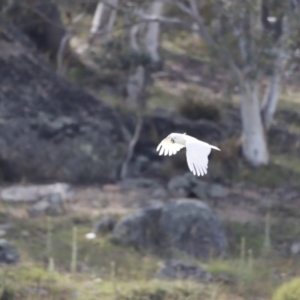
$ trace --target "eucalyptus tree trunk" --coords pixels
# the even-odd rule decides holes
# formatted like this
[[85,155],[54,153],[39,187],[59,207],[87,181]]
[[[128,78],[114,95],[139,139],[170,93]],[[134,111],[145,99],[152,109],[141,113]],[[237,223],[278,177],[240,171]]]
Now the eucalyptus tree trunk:
[[136,52],[140,52],[141,50],[141,48],[139,44],[139,40],[138,37],[140,29],[141,24],[134,24],[136,25],[132,25],[129,31],[129,40],[130,50]]
[[134,68],[129,76],[127,83],[126,90],[127,90],[126,105],[130,109],[135,111],[137,118],[135,129],[134,133],[129,143],[127,151],[127,156],[122,165],[120,176],[123,179],[128,176],[128,172],[129,164],[133,156],[135,147],[139,140],[142,127],[143,123],[143,116],[145,103],[145,99],[146,77],[146,69],[144,65],[139,65]]
[[[126,158],[123,163],[120,174],[121,179],[125,179],[128,175],[129,165],[132,159],[134,152],[135,147],[139,140],[143,122],[143,108],[144,94],[146,82],[146,70],[144,65],[138,63],[130,68],[127,78],[126,87],[126,95],[125,101],[126,107],[131,110],[135,111],[137,117],[136,122],[135,129],[133,134],[128,145],[127,154]],[[130,51],[138,54],[138,55],[142,53],[142,50],[140,38],[140,32],[143,24],[135,24],[130,27],[128,35],[129,43],[128,42]]]
[[[145,42],[145,49],[146,53],[150,56],[151,61],[154,63],[159,63],[161,60],[159,53],[160,39],[160,23],[158,22],[151,22],[147,25],[146,29],[145,38],[144,44]],[[163,9],[163,3],[158,1],[155,1],[150,5],[149,10],[149,14],[153,16],[158,18],[162,15]]]
[[100,29],[102,24],[104,23],[103,20],[105,13],[105,4],[101,1],[99,1],[96,7],[96,9],[94,14],[90,31],[90,33],[93,37]]
[[269,78],[268,86],[267,87],[262,104],[261,110],[261,114],[264,126],[267,131],[269,129],[273,120],[276,110],[280,94],[281,87],[282,75],[284,69],[286,65],[286,57],[285,52],[283,47],[279,52],[276,60],[274,64],[274,69],[273,73]]
[[242,145],[243,154],[246,160],[252,165],[257,167],[263,165],[268,164],[269,160],[269,155],[267,145],[266,137],[262,120],[260,111],[259,90],[259,81],[246,81],[242,84],[241,91],[241,111],[243,132]]
[[281,82],[281,73],[279,72],[275,72],[269,79],[268,85],[266,89],[266,90],[262,104],[261,113],[263,124],[266,130],[270,130],[269,129],[272,123],[276,110],[280,94]]
[[103,44],[111,40],[115,22],[116,18],[116,8],[118,5],[118,0],[107,0],[107,4],[103,1],[99,1],[98,3],[94,14],[90,31],[90,43],[93,43],[96,38],[97,34],[101,34],[101,38],[100,40],[101,44]]
[[126,89],[127,87],[127,92],[126,103],[128,108],[133,109],[135,110],[140,108],[142,99],[143,97],[145,87],[146,75],[146,71],[144,66],[140,65],[137,66],[137,67],[133,69],[128,78],[127,84]]
[[[128,146],[128,150],[127,157],[122,166],[120,177],[125,178],[128,174],[128,167],[133,155],[135,146],[139,140],[141,129],[142,129],[144,109],[146,105],[145,94],[145,90],[147,85],[148,71],[148,67],[142,63],[136,62],[136,65],[133,65],[129,71],[126,87],[127,94],[126,101],[126,106],[135,111],[137,116],[137,120],[135,130],[131,140]],[[129,46],[131,51],[142,57],[144,53],[149,56],[151,63],[158,64],[161,60],[159,53],[160,37],[160,26],[159,22],[151,22],[147,23],[140,23],[132,25],[129,31]],[[160,17],[163,9],[163,3],[154,0],[147,9],[149,14],[155,17]],[[139,12],[143,15],[143,10]]]
[[[132,25],[129,31],[129,43],[131,51],[135,52],[139,55],[148,54],[152,64],[158,64],[161,60],[159,53],[160,39],[160,22],[149,22],[147,23],[140,23]],[[139,105],[138,102],[141,101],[141,96],[145,87],[146,81],[146,68],[143,64],[138,64],[134,67],[133,67],[129,74],[126,87],[127,91],[127,99],[126,97],[127,106],[132,109],[136,109]],[[159,1],[155,1],[150,4],[146,10],[148,14],[154,17],[160,17],[162,13],[163,9],[163,3]],[[140,14],[144,14],[141,8],[140,10]]]
[[[135,130],[128,147],[127,157],[122,166],[120,177],[125,178],[128,174],[128,167],[133,155],[135,146],[139,140],[141,129],[142,129],[144,108],[146,107],[145,92],[148,80],[149,70],[148,66],[141,62],[135,62],[137,63],[131,67],[127,80],[126,89],[127,93],[126,102],[127,107],[133,110],[135,110],[137,118]],[[147,23],[140,23],[132,25],[129,31],[129,46],[131,51],[141,57],[146,53],[149,57],[152,64],[156,65],[160,63],[161,59],[159,54],[160,38],[160,22],[149,22]],[[154,17],[160,17],[163,10],[163,3],[159,1],[153,1],[147,8],[147,13]],[[143,15],[143,11],[141,8],[139,14]]]

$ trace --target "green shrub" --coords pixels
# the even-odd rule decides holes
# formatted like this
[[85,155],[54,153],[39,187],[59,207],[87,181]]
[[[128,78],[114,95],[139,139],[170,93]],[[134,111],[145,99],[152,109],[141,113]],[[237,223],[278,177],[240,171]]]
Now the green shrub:
[[236,276],[238,272],[238,264],[229,260],[225,261],[226,260],[213,260],[209,265],[207,269],[208,272],[213,275],[225,274],[232,277],[236,277]]
[[214,121],[219,121],[221,117],[221,111],[215,101],[208,96],[203,99],[203,95],[200,94],[193,90],[189,90],[184,93],[183,98],[183,102],[179,105],[178,109],[178,113],[183,116],[189,119],[194,120],[204,119]]
[[182,286],[178,286],[176,283],[172,284],[168,284],[167,283],[163,284],[153,285],[141,287],[131,291],[127,295],[123,295],[119,298],[122,300],[171,300],[169,299],[176,300],[182,300],[187,299],[194,300],[199,299],[200,294],[204,294],[201,287],[196,288],[194,287]]
[[297,277],[292,280],[281,285],[275,292],[273,298],[273,300],[299,300],[300,298],[300,277]]
[[4,288],[0,297],[0,300],[11,300],[15,299],[14,294],[15,293],[11,290],[6,288]]

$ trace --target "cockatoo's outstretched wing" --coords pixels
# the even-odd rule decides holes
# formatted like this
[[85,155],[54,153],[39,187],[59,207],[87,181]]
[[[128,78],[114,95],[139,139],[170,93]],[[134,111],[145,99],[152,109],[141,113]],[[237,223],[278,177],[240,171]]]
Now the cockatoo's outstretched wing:
[[194,175],[199,175],[197,176],[203,175],[207,173],[208,161],[208,155],[209,155],[211,151],[211,147],[210,145],[193,138],[192,139],[188,139],[186,143],[186,149],[187,163],[190,170]]
[[161,142],[158,146],[156,150],[159,151],[159,155],[168,155],[170,156],[175,154],[184,147],[183,145],[175,143],[172,143],[170,138],[169,136],[162,140]]
[[208,160],[208,156],[212,150],[210,149],[220,150],[220,149],[207,143],[201,141],[195,138],[185,134],[172,133],[161,142],[157,147],[157,151],[159,151],[159,155],[173,155],[177,153],[182,148],[186,147],[187,164],[191,172],[196,176],[207,174]]

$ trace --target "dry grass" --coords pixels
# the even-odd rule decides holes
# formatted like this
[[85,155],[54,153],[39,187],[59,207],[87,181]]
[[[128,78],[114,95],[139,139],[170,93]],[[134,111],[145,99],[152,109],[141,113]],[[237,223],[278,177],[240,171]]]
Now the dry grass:
[[47,300],[54,299],[60,299],[65,300],[70,299],[87,300],[94,300],[98,299],[111,300],[119,299],[120,300],[172,300],[190,299],[194,300],[201,299],[208,300],[213,299],[217,300],[236,299],[236,300],[245,298],[233,294],[225,288],[217,284],[204,285],[192,282],[184,282],[180,281],[170,282],[155,280],[135,280],[119,281],[112,278],[108,280],[92,275],[83,275],[79,274],[75,275],[56,273],[49,274],[41,268],[28,264],[14,268],[9,268],[1,269],[0,273],[1,279],[5,281],[1,288],[0,294],[2,299],[14,299],[18,300],[41,299]]
[[[281,282],[300,275],[300,260],[295,258],[282,258],[274,253],[266,257],[261,256],[265,236],[264,231],[264,224],[258,225],[244,224],[246,225],[233,224],[228,231],[230,245],[228,257],[219,260],[213,259],[207,262],[192,260],[218,278],[229,278],[226,282],[218,280],[205,284],[188,281],[169,281],[156,279],[154,275],[160,262],[160,258],[142,254],[132,249],[115,245],[110,242],[109,236],[98,237],[94,240],[86,240],[84,235],[90,231],[91,221],[85,215],[81,218],[77,215],[68,214],[68,216],[60,217],[51,220],[52,252],[54,263],[54,270],[49,273],[47,255],[47,236],[48,226],[45,219],[10,218],[15,227],[9,230],[10,241],[21,251],[21,263],[17,266],[0,268],[0,276],[2,299],[63,299],[69,299],[75,295],[77,300],[94,300],[98,299],[111,300],[115,299],[126,300],[154,300],[213,299],[218,300],[247,299],[268,299]],[[74,221],[77,225],[78,230],[77,247],[77,272],[72,274],[70,270],[72,246],[72,232]],[[277,225],[273,225],[271,231],[272,241],[276,242],[276,234],[287,237],[290,231],[291,237],[296,234],[291,227],[282,232]],[[245,246],[241,253],[240,237],[245,237]]]

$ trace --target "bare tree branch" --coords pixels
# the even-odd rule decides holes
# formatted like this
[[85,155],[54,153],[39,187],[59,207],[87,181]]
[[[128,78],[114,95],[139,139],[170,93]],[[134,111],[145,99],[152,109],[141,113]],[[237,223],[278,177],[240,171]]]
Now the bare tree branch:
[[181,26],[185,28],[190,31],[196,31],[198,30],[194,28],[193,25],[187,22],[181,20],[177,18],[172,18],[160,16],[161,17],[148,15],[142,14],[138,14],[139,18],[140,18],[138,22],[158,22],[172,24],[176,24]]
[[217,48],[217,44],[216,43],[213,39],[211,35],[209,33],[206,27],[205,27],[203,19],[199,12],[196,1],[194,0],[189,0],[190,5],[191,7],[190,14],[194,19],[198,25],[200,35],[211,48],[215,49]]
[[86,12],[82,12],[76,16],[71,20],[71,25],[66,28],[66,33],[62,39],[60,43],[56,58],[57,64],[57,73],[62,76],[64,76],[66,71],[66,66],[64,63],[64,59],[66,55],[67,49],[68,51],[69,42],[73,36],[74,36],[75,32],[73,28],[73,25],[80,21],[86,14]]
[[177,6],[181,11],[187,13],[187,14],[191,14],[192,12],[190,8],[189,7],[185,5],[181,2],[177,0],[172,0],[174,1],[169,1],[171,2]]
[[224,62],[228,63],[230,67],[234,72],[237,76],[239,80],[242,80],[243,76],[242,72],[241,71],[234,61],[231,54],[230,53],[229,49],[227,49],[223,44],[221,48],[209,32],[204,23],[204,21],[199,11],[196,0],[189,0],[190,6],[191,6],[190,15],[194,20],[197,23],[199,31],[199,34],[203,39],[216,53],[221,59]]
[[72,24],[75,24],[82,20],[86,15],[86,12],[85,11],[81,13],[76,16],[72,19]]
[[64,58],[65,58],[68,47],[69,42],[73,35],[73,32],[67,32],[61,41],[60,44],[57,54],[57,73],[62,76],[66,75],[65,74],[66,68],[64,62]]
[[139,139],[143,123],[143,116],[141,112],[139,112],[137,116],[137,121],[134,134],[129,144],[127,152],[127,156],[124,162],[123,163],[121,170],[121,174],[120,175],[121,179],[123,179],[127,176],[128,172],[128,167],[133,155],[134,149]]

